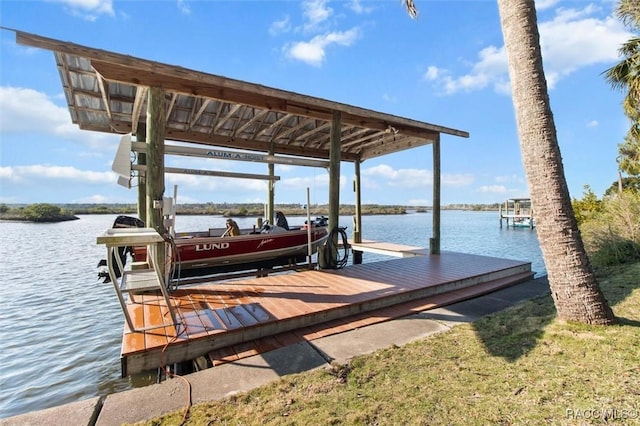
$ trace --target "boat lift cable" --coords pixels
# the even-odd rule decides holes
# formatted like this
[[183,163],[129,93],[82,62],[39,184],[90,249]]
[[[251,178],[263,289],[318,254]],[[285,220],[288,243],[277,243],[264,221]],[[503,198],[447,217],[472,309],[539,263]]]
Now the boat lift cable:
[[[347,266],[349,245],[347,240],[346,227],[342,227],[336,226],[331,230],[325,243],[321,249],[323,253],[319,253],[319,264],[322,263],[321,268],[328,269],[341,269]],[[338,236],[341,236],[342,241],[342,245],[344,252],[342,258],[339,258],[339,251]],[[320,261],[320,257],[324,257],[323,261]]]
[[168,232],[163,235],[165,242],[169,244],[172,255],[170,260],[171,264],[169,273],[168,282],[170,283],[169,288],[174,291],[178,288],[181,271],[181,264],[180,253],[175,242],[174,237]]

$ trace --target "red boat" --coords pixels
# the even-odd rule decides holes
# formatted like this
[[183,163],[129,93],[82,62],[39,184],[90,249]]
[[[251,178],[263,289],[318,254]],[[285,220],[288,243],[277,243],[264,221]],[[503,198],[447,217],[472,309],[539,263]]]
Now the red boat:
[[[328,236],[327,221],[323,216],[308,224],[288,229],[266,223],[259,229],[235,229],[235,232],[229,232],[231,228],[212,228],[207,231],[177,233],[170,241],[174,259],[173,278],[180,278],[222,273],[254,270],[278,266],[295,264],[307,261],[310,249],[312,254],[316,253],[319,246],[324,243]],[[113,227],[142,226],[142,222],[137,219],[125,216],[118,216]],[[120,258],[126,257],[127,252],[131,253],[134,260],[146,260],[146,246],[126,249]]]

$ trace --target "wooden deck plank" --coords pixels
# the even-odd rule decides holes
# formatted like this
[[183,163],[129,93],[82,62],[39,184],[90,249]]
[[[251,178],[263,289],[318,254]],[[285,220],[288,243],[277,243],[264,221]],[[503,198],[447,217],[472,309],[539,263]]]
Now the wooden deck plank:
[[364,240],[359,243],[350,243],[352,249],[363,252],[368,252],[392,256],[401,257],[416,256],[418,251],[424,251],[425,249],[420,247],[371,240]]
[[[227,362],[249,354],[303,340],[309,340],[382,321],[437,306],[448,301],[467,297],[475,291],[488,291],[507,273],[515,276],[524,270],[524,274],[517,279],[522,280],[533,275],[530,271],[530,263],[482,256],[446,252],[439,255],[428,255],[389,260],[375,263],[349,266],[341,270],[305,270],[300,272],[206,284],[178,290],[172,293],[172,300],[179,304],[181,313],[186,316],[187,332],[166,348],[167,362],[174,362],[185,356],[199,356],[208,351],[211,362]],[[158,349],[149,349],[150,353],[140,357],[130,350],[135,346],[133,338],[123,337],[123,358],[128,359],[133,369],[142,368]],[[476,289],[464,290],[464,286],[472,286]]]
[[217,366],[228,362],[232,362],[239,359],[233,347],[225,347],[216,350],[209,353],[209,358],[213,366]]
[[227,307],[225,308],[219,308],[213,311],[214,315],[216,316],[223,326],[225,330],[231,330],[235,329],[242,328],[242,324],[236,317],[232,311]]
[[263,353],[280,348],[281,344],[275,337],[271,336],[266,336],[255,341],[256,347],[259,353]]
[[[122,354],[133,353],[140,351],[145,350],[145,334],[141,332],[131,332],[125,320],[121,352]],[[137,324],[144,324],[143,306],[138,304],[134,305],[129,304],[127,307],[128,314],[132,320],[134,327],[137,327]]]
[[[145,327],[164,324],[165,323],[171,322],[171,320],[165,317],[165,314],[161,308],[161,304],[165,304],[160,295],[139,295],[144,306]],[[169,330],[165,327],[161,327],[156,329],[145,331],[145,348],[149,348],[166,345],[169,340],[167,334]]]
[[254,342],[244,342],[233,347],[238,359],[246,358],[247,357],[256,355],[260,353],[257,347]]

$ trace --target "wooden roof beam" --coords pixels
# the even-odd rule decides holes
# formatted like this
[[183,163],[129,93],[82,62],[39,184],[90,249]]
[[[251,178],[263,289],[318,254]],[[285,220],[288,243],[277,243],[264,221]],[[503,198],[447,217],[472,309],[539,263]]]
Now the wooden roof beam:
[[[279,128],[282,124],[284,122],[290,118],[291,117],[287,114],[283,114],[282,116],[272,123],[267,127],[260,131],[255,137],[259,137],[265,134],[270,130],[274,128]],[[277,133],[277,129],[275,132]]]
[[[189,128],[192,128],[202,115],[211,101],[210,99],[202,99],[202,103],[200,107],[197,112],[192,111],[191,115],[192,115],[189,125]],[[196,98],[196,101],[194,101],[193,109],[195,109],[195,107],[199,98]]]
[[[331,123],[329,122],[324,122],[324,123],[318,126],[317,124],[315,128],[314,128],[300,135],[295,139],[298,140],[303,140],[307,139],[317,133],[323,131],[323,130],[331,127]],[[305,148],[311,141],[312,140],[307,140],[306,142],[301,145]],[[314,121],[318,121],[320,120],[316,120]]]
[[233,135],[240,134],[247,128],[254,124],[269,112],[268,110],[259,110],[256,114],[256,109],[253,109],[252,111],[254,115],[235,131]]
[[[225,136],[209,135],[193,131],[185,131],[166,128],[165,140],[170,140],[188,142],[217,147],[222,147],[256,151],[268,153],[272,143],[239,137],[233,138]],[[274,144],[274,154],[290,155],[323,159],[327,159],[329,155],[328,150],[314,149],[307,149],[297,146],[293,146],[278,144]],[[131,133],[131,123],[127,121],[115,121],[111,123],[111,128],[119,133]],[[356,161],[360,158],[358,154],[343,154],[342,161]],[[105,128],[97,126],[86,126],[80,128],[87,130],[99,131],[104,132]]]
[[462,137],[469,137],[467,132],[399,117],[366,109],[245,82],[133,57],[48,38],[16,30],[17,43],[82,57],[91,60],[94,67],[108,80],[162,87],[166,90],[173,90],[184,93],[223,100],[319,118],[329,121],[333,111],[343,112],[343,123],[364,127],[381,126],[386,128],[389,124],[404,134],[419,137],[421,132],[434,133],[444,133]]
[[352,141],[343,144],[340,146],[344,149],[348,149],[352,146],[358,145],[376,138],[387,135],[387,131],[379,131],[364,136]]
[[136,91],[135,98],[132,110],[132,134],[137,134],[137,127],[140,120],[141,115],[144,104],[145,103],[148,90],[148,88],[144,86],[137,86]]
[[221,116],[218,118],[218,122],[213,128],[213,133],[217,132],[236,112],[236,111],[240,109],[242,105],[240,104],[227,104],[229,105],[229,109],[225,115],[226,116]]
[[286,138],[289,135],[301,129],[305,126],[310,123],[315,122],[315,120],[311,118],[302,119],[298,117],[293,116],[297,119],[298,123],[298,124],[294,126],[292,126],[288,129],[280,133],[275,136],[274,140],[278,140]]
[[214,84],[209,82],[210,79],[216,81],[223,78],[191,71],[193,75],[189,78],[181,73],[177,75],[170,75],[162,74],[159,70],[149,71],[129,68],[122,65],[96,61],[92,61],[93,66],[100,71],[105,78],[132,84],[145,84],[151,86],[159,86],[166,89],[197,96],[209,97],[226,101],[321,119],[330,121],[333,110],[340,110],[343,114],[343,124],[384,130],[390,126],[409,136],[421,137],[435,133],[442,132],[468,138],[468,133],[440,126],[436,126],[377,112],[344,105],[322,100],[325,105],[317,105],[317,99],[286,92],[287,97],[277,97],[274,89],[260,91],[263,86],[250,85],[254,90],[247,88],[236,88],[234,84]]
[[171,93],[171,97],[169,102],[166,107],[166,120],[168,123],[171,114],[176,103],[178,94],[176,93]]
[[405,137],[396,135],[394,141],[391,135],[381,140],[369,143],[365,147],[358,152],[362,161],[368,159],[417,147],[427,145],[433,143],[433,141],[419,138]]
[[370,131],[370,129],[362,128],[356,129],[358,130],[353,130],[354,128],[353,127],[348,130],[351,130],[349,134],[345,135],[342,136],[342,142],[343,140],[342,146],[349,145],[351,140],[358,137],[358,136],[362,134]]
[[68,67],[66,61],[62,60],[60,53],[54,52],[54,55],[59,73],[61,77],[63,85],[63,88],[69,109],[71,113],[72,122],[77,125],[78,119],[77,115],[72,110],[77,107],[75,99],[71,94],[72,90],[72,83]]

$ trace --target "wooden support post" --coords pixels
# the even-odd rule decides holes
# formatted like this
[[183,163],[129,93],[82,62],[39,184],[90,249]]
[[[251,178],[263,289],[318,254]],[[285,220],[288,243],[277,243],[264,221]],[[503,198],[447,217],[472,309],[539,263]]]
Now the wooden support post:
[[341,140],[341,121],[342,119],[340,111],[333,111],[331,132],[330,151],[329,187],[329,229],[332,230],[338,225],[339,217],[339,186],[340,182]]
[[[354,162],[355,173],[354,180],[355,205],[354,229],[352,238],[355,243],[362,243],[362,230],[361,195],[361,185],[360,162],[359,160]],[[353,264],[361,264],[363,255],[362,251],[353,251]]]
[[[148,94],[147,111],[147,141],[148,145],[147,156],[146,185],[146,205],[148,222],[146,226],[154,229],[161,235],[165,234],[162,212],[162,208],[165,187],[164,176],[164,141],[166,122],[166,112],[165,93],[163,89],[158,87],[151,87]],[[166,278],[165,263],[165,245],[159,242],[156,252],[156,257],[152,260],[156,268],[160,270],[163,278]]]
[[[330,162],[329,175],[329,218],[328,223],[330,232],[339,226],[339,208],[340,202],[339,198],[340,182],[341,148],[341,139],[342,115],[340,111],[333,111],[331,129],[330,152],[329,158]],[[338,258],[338,235],[336,232],[333,237],[333,241],[331,253],[324,253],[325,261],[329,261],[329,255],[332,263]]]
[[440,140],[440,134],[437,135],[432,145],[433,151],[433,195],[432,234],[433,236],[430,240],[430,254],[440,254],[440,230],[441,208],[441,163]]
[[[147,216],[147,205],[146,196],[147,192],[146,183],[145,172],[139,172],[137,192],[138,190],[137,208],[138,218],[143,221],[145,225],[149,223]],[[138,125],[136,133],[136,140],[139,142],[146,142],[146,126]],[[137,164],[142,166],[147,165],[146,152],[137,152]]]
[[[275,224],[274,220],[275,216],[275,180],[273,179],[275,175],[275,163],[268,163],[268,173],[271,178],[268,183],[268,192],[267,215],[266,220],[268,220],[270,224]],[[274,149],[272,141],[269,151],[269,155],[274,155]]]

